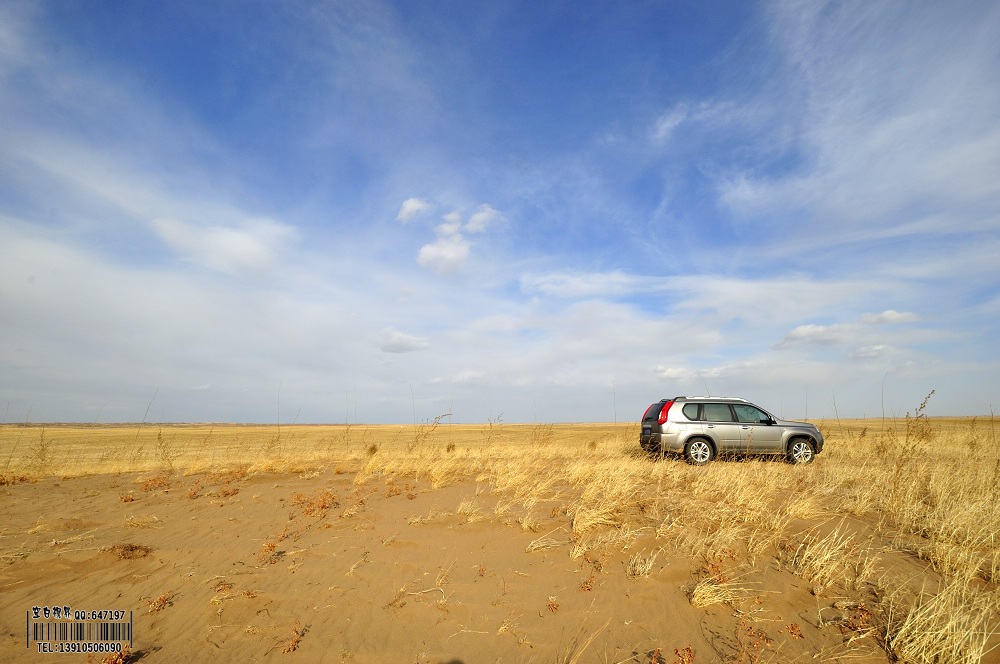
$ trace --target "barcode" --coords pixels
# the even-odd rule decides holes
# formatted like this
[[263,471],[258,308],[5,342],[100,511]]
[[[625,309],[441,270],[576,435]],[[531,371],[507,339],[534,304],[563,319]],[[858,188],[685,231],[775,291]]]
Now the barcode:
[[93,642],[112,641],[117,642],[132,641],[132,626],[131,621],[125,622],[31,622],[31,641],[39,642],[84,641]]

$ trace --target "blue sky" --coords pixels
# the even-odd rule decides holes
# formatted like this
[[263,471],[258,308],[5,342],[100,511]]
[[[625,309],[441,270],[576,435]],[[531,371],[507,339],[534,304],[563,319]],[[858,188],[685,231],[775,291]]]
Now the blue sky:
[[6,421],[139,421],[168,421],[412,423],[451,412],[454,422],[629,421],[662,396],[706,393],[744,396],[784,417],[904,416],[934,388],[930,414],[988,415],[1000,402],[1000,7],[990,2],[635,2],[623,8],[604,2],[6,2],[0,5],[0,405]]

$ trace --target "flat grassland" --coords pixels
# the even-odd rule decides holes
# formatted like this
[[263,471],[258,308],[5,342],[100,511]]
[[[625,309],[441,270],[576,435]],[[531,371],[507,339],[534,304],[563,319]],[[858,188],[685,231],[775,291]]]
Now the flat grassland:
[[735,457],[694,468],[675,458],[654,458],[638,450],[638,425],[452,425],[430,422],[414,426],[58,425],[0,426],[0,661],[88,661],[87,654],[43,655],[25,633],[31,607],[71,606],[75,610],[122,610],[133,613],[132,652],[123,658],[91,654],[89,662],[385,662],[469,664],[491,662],[691,664],[713,662],[1000,662],[997,631],[1000,614],[1000,451],[992,419],[917,417],[896,421],[820,421],[827,446],[812,465],[793,466],[779,460]]

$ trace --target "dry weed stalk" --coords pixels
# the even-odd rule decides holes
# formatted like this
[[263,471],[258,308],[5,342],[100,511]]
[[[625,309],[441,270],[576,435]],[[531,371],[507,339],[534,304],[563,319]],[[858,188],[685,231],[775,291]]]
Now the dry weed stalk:
[[561,547],[565,543],[551,537],[551,534],[561,529],[561,527],[553,530],[529,543],[525,550],[526,553],[529,553],[557,548]]

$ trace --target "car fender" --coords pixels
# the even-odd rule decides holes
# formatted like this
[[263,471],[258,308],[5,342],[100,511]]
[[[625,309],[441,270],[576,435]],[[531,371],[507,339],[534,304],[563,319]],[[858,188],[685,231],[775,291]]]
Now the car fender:
[[686,432],[678,436],[678,450],[683,451],[686,447],[689,441],[693,439],[703,439],[708,441],[712,447],[715,455],[719,455],[720,446],[719,442],[713,434],[706,431],[704,427],[700,427]]
[[789,431],[783,433],[782,442],[783,449],[787,452],[790,448],[793,440],[800,438],[806,439],[812,446],[815,451],[817,444],[816,438],[807,431]]

